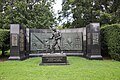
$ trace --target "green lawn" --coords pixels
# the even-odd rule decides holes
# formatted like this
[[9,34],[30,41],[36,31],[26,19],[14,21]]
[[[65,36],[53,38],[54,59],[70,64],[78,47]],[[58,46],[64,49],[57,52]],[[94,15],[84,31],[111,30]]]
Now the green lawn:
[[78,57],[68,57],[68,62],[69,60],[70,65],[52,66],[39,66],[40,61],[41,63],[41,58],[37,57],[38,58],[32,58],[22,61],[12,61],[0,62],[0,80],[120,80],[120,62],[119,62],[112,60],[88,60],[84,58]]

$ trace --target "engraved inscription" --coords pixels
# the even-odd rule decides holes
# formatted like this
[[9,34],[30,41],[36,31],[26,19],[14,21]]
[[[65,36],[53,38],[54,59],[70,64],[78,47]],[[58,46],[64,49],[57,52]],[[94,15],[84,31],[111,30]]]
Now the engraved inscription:
[[12,46],[18,46],[18,38],[17,34],[12,34]]
[[22,29],[20,31],[20,51],[24,51],[24,33]]
[[89,33],[88,32],[87,37],[90,38],[91,34]]
[[47,62],[61,62],[63,58],[61,57],[48,57],[50,58],[46,58]]
[[87,35],[87,42],[89,46],[91,43],[91,34],[89,32]]
[[91,43],[91,39],[89,37],[87,41],[88,45],[92,44]]
[[65,58],[63,57],[44,57],[44,62],[50,63],[63,62],[65,61]]
[[99,40],[98,42],[99,38],[99,34],[97,33],[92,33],[93,37],[93,46],[95,44],[99,44]]

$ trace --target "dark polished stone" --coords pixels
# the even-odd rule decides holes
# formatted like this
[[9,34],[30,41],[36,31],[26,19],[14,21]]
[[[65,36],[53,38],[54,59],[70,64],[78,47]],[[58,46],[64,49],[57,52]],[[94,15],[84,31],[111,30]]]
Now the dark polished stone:
[[42,63],[40,64],[45,65],[64,65],[68,64],[67,59],[67,58],[66,54],[44,54],[42,57]]
[[19,24],[11,24],[10,27],[10,55],[9,60],[21,60],[26,59],[25,46],[26,45],[25,40],[25,28]]
[[101,48],[100,35],[100,24],[98,23],[90,23],[90,24],[86,26],[86,58],[91,59],[95,59],[102,60],[101,52]]

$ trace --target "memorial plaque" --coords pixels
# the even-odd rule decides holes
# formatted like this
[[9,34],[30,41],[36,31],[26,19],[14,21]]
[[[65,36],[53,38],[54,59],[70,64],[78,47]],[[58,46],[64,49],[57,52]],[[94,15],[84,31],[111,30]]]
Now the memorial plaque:
[[61,46],[62,50],[82,50],[82,33],[80,32],[66,32],[62,33],[62,35]]
[[31,37],[32,35],[31,40],[31,50],[46,50],[46,48],[47,42],[46,44],[47,40],[49,45],[50,44],[49,40],[50,34],[36,33],[31,33]]
[[[82,46],[83,42],[83,36],[82,32],[73,32],[71,31],[67,32],[63,32],[61,29],[61,33],[62,37],[61,40],[58,41],[59,45],[61,46],[61,50],[79,50],[79,51],[83,50],[83,44]],[[49,45],[51,48],[51,43],[52,45],[53,41],[48,39],[50,38],[52,34],[53,33],[49,31],[51,30],[47,30],[45,29],[41,31],[40,29],[38,33],[37,31],[31,32],[31,38],[30,36],[31,39],[30,46],[31,44],[30,49],[31,51],[36,50],[46,50],[46,46]],[[57,46],[56,49],[57,50],[59,50]]]
[[67,61],[67,56],[64,54],[58,54],[54,53],[56,54],[44,54],[42,57],[42,63],[40,64],[45,65],[52,65],[50,64],[55,65],[61,65],[68,64]]
[[99,40],[98,42],[99,38],[99,33],[92,33],[93,39],[93,46],[95,44],[99,44]]
[[89,46],[91,44],[91,40],[92,39],[88,38],[87,43]]
[[10,35],[12,36],[12,46],[18,46],[18,36],[19,35],[15,34]]
[[90,45],[91,43],[91,33],[87,33],[87,44]]
[[91,38],[91,33],[88,33],[87,36],[89,38]]

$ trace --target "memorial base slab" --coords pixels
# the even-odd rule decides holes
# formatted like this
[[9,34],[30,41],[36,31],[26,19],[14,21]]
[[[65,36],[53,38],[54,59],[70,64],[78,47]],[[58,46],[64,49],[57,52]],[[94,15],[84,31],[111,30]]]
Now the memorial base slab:
[[42,57],[42,63],[39,64],[41,65],[67,65],[68,63],[66,54],[55,53],[53,54],[44,54]]
[[10,55],[9,60],[23,60],[27,58],[28,57],[22,56],[23,57],[19,56],[11,56]]
[[85,57],[91,60],[102,60],[103,59],[101,55],[90,55],[88,56]]

